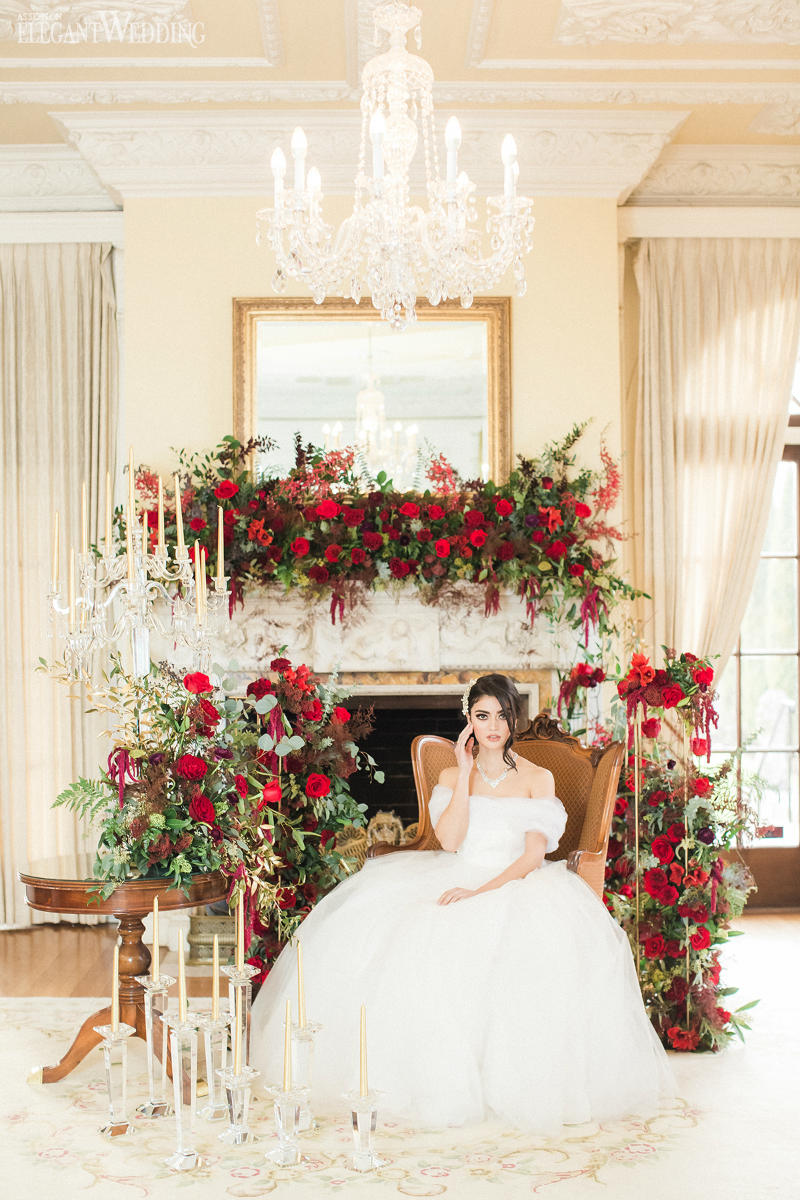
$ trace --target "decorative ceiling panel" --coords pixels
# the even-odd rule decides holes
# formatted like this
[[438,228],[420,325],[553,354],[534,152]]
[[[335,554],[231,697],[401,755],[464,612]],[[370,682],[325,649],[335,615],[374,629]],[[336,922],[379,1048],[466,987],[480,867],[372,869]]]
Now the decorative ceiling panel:
[[793,0],[658,0],[563,0],[554,39],[562,44],[585,45],[605,42],[689,44],[693,43],[800,44],[800,5]]

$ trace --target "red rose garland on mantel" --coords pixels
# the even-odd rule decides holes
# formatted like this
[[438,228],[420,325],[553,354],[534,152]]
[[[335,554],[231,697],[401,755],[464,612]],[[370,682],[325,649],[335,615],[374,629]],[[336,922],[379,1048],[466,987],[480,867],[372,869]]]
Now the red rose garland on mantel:
[[732,1036],[747,1028],[748,1003],[731,1013],[724,1000],[737,989],[721,987],[719,948],[732,934],[729,922],[741,913],[754,883],[744,863],[725,856],[754,825],[754,814],[739,800],[731,759],[713,771],[700,769],[694,759],[710,759],[710,730],[718,723],[711,686],[715,675],[710,661],[687,653],[677,655],[665,650],[665,666],[657,670],[642,653],[633,655],[629,669],[616,688],[626,707],[630,753],[615,807],[606,871],[605,904],[628,933],[634,950],[643,997],[659,1035],[668,1047],[683,1051],[718,1049]]

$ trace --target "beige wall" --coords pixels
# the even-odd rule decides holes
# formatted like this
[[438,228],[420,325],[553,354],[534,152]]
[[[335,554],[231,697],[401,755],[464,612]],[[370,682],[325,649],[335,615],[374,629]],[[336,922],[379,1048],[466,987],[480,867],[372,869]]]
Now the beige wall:
[[[162,471],[174,463],[169,447],[206,448],[232,429],[231,298],[271,295],[269,253],[254,246],[256,198],[129,199],[125,207],[125,426],[122,444],[133,443],[136,459]],[[561,436],[574,421],[594,416],[581,458],[592,464],[603,430],[614,453],[620,448],[620,411],[616,205],[610,200],[544,198],[537,201],[533,252],[528,260],[528,295],[513,304],[514,451],[535,455],[545,441]],[[346,198],[325,201],[332,221],[346,215]]]

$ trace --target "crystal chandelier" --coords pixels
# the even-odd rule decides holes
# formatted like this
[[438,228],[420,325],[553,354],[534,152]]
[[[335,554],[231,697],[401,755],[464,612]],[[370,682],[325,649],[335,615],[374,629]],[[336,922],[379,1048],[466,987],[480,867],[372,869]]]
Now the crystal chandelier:
[[[397,330],[414,320],[417,295],[424,294],[433,306],[456,296],[468,308],[477,292],[488,290],[513,266],[517,295],[526,291],[523,257],[532,247],[532,200],[516,195],[518,168],[514,139],[506,134],[501,153],[504,170],[503,194],[487,198],[488,254],[483,254],[477,221],[476,187],[457,165],[462,132],[455,116],[449,119],[445,133],[446,174],[440,177],[432,95],[434,76],[429,63],[406,50],[406,36],[413,31],[418,49],[421,44],[421,11],[402,0],[387,0],[374,11],[376,30],[389,35],[389,50],[370,59],[363,68],[362,120],[353,212],[336,231],[323,220],[321,177],[315,166],[306,171],[307,139],[299,127],[292,136],[293,186],[285,187],[287,160],[279,147],[270,159],[274,182],[274,206],[257,213],[258,242],[270,245],[278,263],[271,285],[282,293],[290,276],[305,283],[318,304],[329,294],[352,298],[357,304],[367,291],[375,308]],[[409,171],[421,138],[424,159],[428,209],[412,204]],[[367,144],[371,145],[371,174],[367,173]]]

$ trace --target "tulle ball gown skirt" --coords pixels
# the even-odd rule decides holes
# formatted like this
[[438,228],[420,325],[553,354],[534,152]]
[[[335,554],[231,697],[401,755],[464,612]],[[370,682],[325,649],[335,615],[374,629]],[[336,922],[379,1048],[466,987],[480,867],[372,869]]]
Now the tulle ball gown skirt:
[[[493,891],[442,907],[435,901],[449,886],[477,887],[509,863],[471,862],[444,852],[401,852],[373,860],[321,901],[301,925],[308,1020],[321,1021],[314,1052],[312,1107],[317,1114],[341,1114],[347,1107],[342,1095],[357,1084],[360,1004],[367,1006],[370,1085],[382,1092],[381,1111],[420,1127],[458,1125],[491,1117],[543,1134],[555,1134],[562,1125],[653,1113],[674,1090],[667,1058],[644,1010],[627,939],[589,887],[559,861]],[[285,999],[290,997],[296,1014],[296,951],[291,945],[281,954],[254,1003],[250,1055],[266,1086],[281,1079]]]

